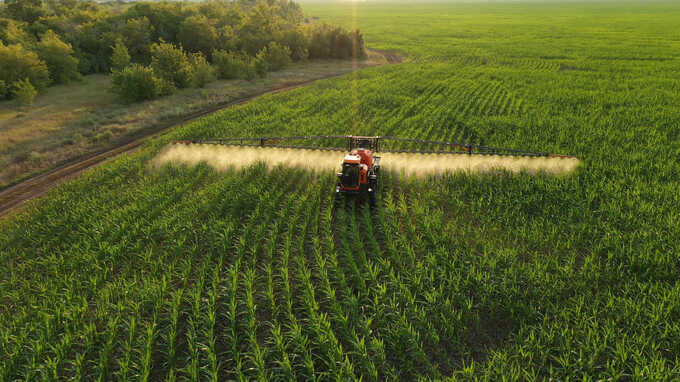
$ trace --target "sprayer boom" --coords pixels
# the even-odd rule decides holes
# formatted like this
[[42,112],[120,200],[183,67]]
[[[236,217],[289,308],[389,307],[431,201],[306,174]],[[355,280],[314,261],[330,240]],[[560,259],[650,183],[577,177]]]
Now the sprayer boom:
[[[176,141],[180,144],[190,144],[244,146],[263,148],[347,151],[342,161],[341,170],[337,174],[338,180],[335,190],[336,200],[342,195],[359,195],[363,198],[367,196],[372,206],[375,202],[380,170],[380,157],[374,154],[379,152],[388,153],[456,154],[471,156],[475,155],[528,157],[575,158],[566,155],[502,148],[465,143],[436,141],[380,136],[353,136],[326,135],[322,136],[255,137],[232,138]],[[300,150],[298,156],[297,151],[289,161],[294,162],[305,154],[304,150]],[[432,160],[428,155],[414,159],[405,159],[421,161]],[[447,155],[441,155],[439,162],[446,163]],[[397,157],[402,154],[389,154]],[[312,155],[308,150],[306,155]]]
[[[442,154],[491,155],[563,158],[576,158],[572,156],[542,152],[534,152],[523,150],[486,146],[469,143],[424,140],[383,136],[325,135],[327,136],[297,136],[275,137],[247,137],[175,141],[179,144],[210,144],[239,146],[326,150],[345,151],[351,151],[358,148],[368,149],[374,152]],[[347,141],[344,145],[339,142],[343,140]],[[309,145],[313,141],[318,143],[315,145]]]

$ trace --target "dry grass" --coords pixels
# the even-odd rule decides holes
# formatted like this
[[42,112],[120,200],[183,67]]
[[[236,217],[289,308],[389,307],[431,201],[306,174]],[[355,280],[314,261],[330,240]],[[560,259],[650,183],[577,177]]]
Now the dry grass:
[[[0,102],[0,188],[26,177],[82,155],[114,146],[127,136],[139,134],[141,129],[147,129],[232,100],[246,97],[260,92],[293,85],[314,79],[348,72],[356,68],[351,61],[329,60],[317,60],[295,64],[281,71],[269,74],[267,78],[250,81],[241,80],[217,81],[201,89],[185,89],[171,96],[151,101],[130,105],[121,104],[110,91],[110,77],[105,75],[92,75],[79,82],[52,87],[38,97],[32,106],[21,108],[11,101]],[[372,52],[368,59],[360,63],[357,67],[374,66],[386,63],[385,56]]]

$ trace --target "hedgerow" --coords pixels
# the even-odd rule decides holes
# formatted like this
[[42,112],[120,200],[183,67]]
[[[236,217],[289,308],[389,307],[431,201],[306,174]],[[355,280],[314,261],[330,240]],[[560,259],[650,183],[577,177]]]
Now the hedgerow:
[[[0,40],[6,53],[0,53],[0,66],[10,73],[1,78],[8,83],[27,77],[36,88],[42,89],[51,83],[65,83],[84,74],[120,71],[131,63],[154,66],[156,75],[172,83],[178,88],[189,86],[191,75],[186,64],[188,55],[199,53],[217,67],[225,63],[211,56],[213,51],[227,51],[239,56],[247,63],[235,77],[253,79],[256,75],[262,76],[269,70],[279,70],[292,61],[306,60],[313,51],[313,58],[340,58],[363,57],[363,39],[358,31],[348,31],[339,27],[317,26],[306,21],[299,5],[287,0],[265,1],[212,2],[200,4],[184,4],[176,2],[135,2],[129,6],[119,7],[114,4],[88,1],[59,2],[39,0],[11,1],[0,10]],[[50,81],[37,74],[41,65],[48,68]],[[201,66],[202,84],[211,78],[207,67]],[[168,66],[158,63],[160,54]],[[261,60],[267,61],[266,69]]]

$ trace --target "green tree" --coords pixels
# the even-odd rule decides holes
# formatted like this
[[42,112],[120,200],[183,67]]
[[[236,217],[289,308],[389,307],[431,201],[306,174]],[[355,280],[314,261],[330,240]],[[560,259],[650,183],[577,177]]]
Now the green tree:
[[309,36],[309,58],[313,59],[324,58],[329,58],[331,54],[330,27],[325,24],[317,25],[309,28],[308,32]]
[[191,84],[193,68],[188,57],[181,47],[177,47],[170,43],[154,43],[151,48],[152,54],[152,59],[151,66],[156,74],[160,77],[172,83],[178,88],[183,88],[187,87]]
[[152,35],[154,29],[148,18],[144,17],[128,20],[122,29],[122,33],[125,43],[134,62],[147,63],[150,61],[150,50],[152,39]]
[[57,34],[49,29],[43,36],[38,46],[38,53],[40,58],[46,63],[49,70],[50,79],[55,83],[59,84],[66,83],[81,76],[78,71],[78,59],[73,56],[74,53],[71,45],[62,41]]
[[218,34],[216,30],[211,24],[209,19],[201,15],[195,15],[185,19],[180,26],[178,34],[178,41],[188,52],[201,52],[208,56],[215,47],[218,40]]
[[50,84],[49,72],[46,64],[40,60],[36,53],[24,49],[21,45],[17,44],[6,46],[0,42],[0,79],[7,84],[13,84],[20,80],[28,79],[36,89],[41,89]]
[[112,91],[119,96],[126,102],[130,103],[153,99],[163,95],[169,94],[175,89],[170,82],[156,76],[152,68],[143,66],[139,64],[133,64],[125,68],[112,74]]
[[23,106],[28,106],[32,104],[38,92],[28,79],[17,80],[13,85],[13,95],[19,104]]
[[258,52],[272,41],[277,40],[277,35],[282,29],[284,23],[280,16],[276,13],[277,8],[262,1],[260,1],[250,8],[239,29],[240,48],[254,57]]
[[29,23],[33,23],[45,14],[45,8],[42,0],[5,0],[6,11],[9,16],[15,20],[24,21]]
[[111,59],[111,70],[116,71],[121,70],[129,65],[131,61],[131,57],[125,45],[120,38],[112,48],[113,52]]
[[0,41],[7,45],[16,44],[21,44],[25,47],[30,48],[35,46],[35,38],[25,30],[26,25],[25,23],[6,18],[2,18],[0,21]]
[[280,42],[283,45],[287,46],[290,50],[290,56],[293,61],[303,61],[309,58],[309,38],[305,35],[303,30],[299,28],[288,30],[283,32],[283,36]]
[[72,43],[77,56],[80,61],[79,70],[83,73],[110,72],[110,57],[112,53],[111,47],[114,46],[117,40],[122,39],[125,43],[125,35],[111,24],[111,21],[103,20],[97,20],[80,26],[72,32],[71,43]]

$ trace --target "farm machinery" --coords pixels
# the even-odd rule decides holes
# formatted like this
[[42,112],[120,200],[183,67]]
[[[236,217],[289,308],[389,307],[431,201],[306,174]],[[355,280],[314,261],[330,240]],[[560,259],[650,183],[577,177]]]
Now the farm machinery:
[[[526,157],[573,158],[567,155],[502,148],[463,143],[413,139],[382,136],[358,136],[350,135],[344,136],[298,136],[276,137],[251,137],[176,141],[175,144],[194,144],[240,146],[268,148],[345,151],[339,172],[337,172],[338,181],[335,187],[336,199],[340,199],[343,195],[358,195],[363,199],[367,198],[372,205],[375,203],[381,165],[381,157],[375,154],[380,153],[457,154],[472,156],[486,155]],[[317,145],[309,145],[312,141],[317,141]]]

